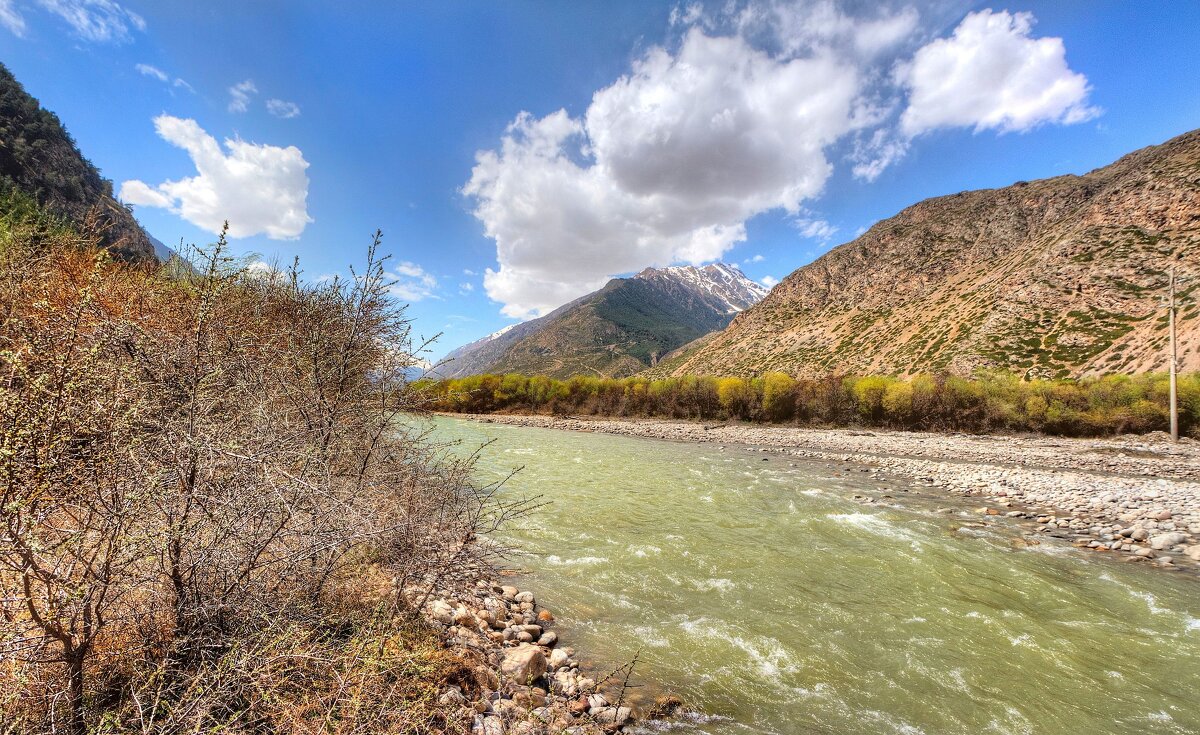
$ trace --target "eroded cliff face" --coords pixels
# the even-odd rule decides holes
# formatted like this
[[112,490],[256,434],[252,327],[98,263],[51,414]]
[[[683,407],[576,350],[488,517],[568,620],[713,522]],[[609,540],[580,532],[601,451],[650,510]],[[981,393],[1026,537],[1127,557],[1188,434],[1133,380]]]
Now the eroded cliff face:
[[787,277],[760,303],[737,316],[726,330],[670,368],[672,373],[753,375],[778,370],[808,377],[828,373],[912,373],[943,370],[964,374],[981,367],[1003,368],[1040,376],[1067,376],[1166,369],[1166,313],[1163,307],[1169,267],[1175,265],[1180,281],[1179,352],[1182,370],[1200,370],[1200,320],[1195,295],[1200,292],[1200,131],[1194,131],[1157,146],[1143,149],[1083,176],[1067,176],[926,200],[905,210]]

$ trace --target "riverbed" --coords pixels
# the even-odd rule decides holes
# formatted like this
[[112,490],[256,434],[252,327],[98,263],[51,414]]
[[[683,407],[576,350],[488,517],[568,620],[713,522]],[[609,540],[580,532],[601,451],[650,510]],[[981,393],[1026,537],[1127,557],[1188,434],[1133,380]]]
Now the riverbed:
[[603,672],[638,657],[636,698],[674,692],[687,702],[692,715],[672,727],[701,733],[1200,733],[1200,586],[1191,575],[1169,574],[1074,548],[1053,538],[1034,538],[1018,525],[980,517],[965,506],[946,514],[946,499],[915,484],[865,475],[851,464],[755,453],[739,448],[501,425],[438,417],[435,437],[459,442],[464,453],[493,438],[478,462],[480,479],[499,479],[516,467],[524,468],[501,491],[512,496],[539,496],[550,504],[506,533],[527,552],[512,561],[526,572],[524,581],[557,616],[560,638],[593,659],[591,668]]

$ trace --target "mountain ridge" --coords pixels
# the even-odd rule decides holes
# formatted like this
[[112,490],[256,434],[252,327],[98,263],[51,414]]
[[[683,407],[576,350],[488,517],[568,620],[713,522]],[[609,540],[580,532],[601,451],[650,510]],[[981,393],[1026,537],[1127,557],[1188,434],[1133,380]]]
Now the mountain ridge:
[[560,377],[585,374],[617,377],[631,375],[652,366],[660,356],[725,326],[733,316],[765,296],[766,289],[746,277],[735,265],[711,264],[703,267],[685,266],[645,269],[632,277],[612,279],[602,289],[569,302],[542,317],[508,327],[450,352],[433,373],[444,378],[491,372],[523,372]]
[[48,213],[64,219],[117,257],[132,262],[157,262],[154,244],[129,210],[113,196],[112,182],[102,176],[97,168],[84,157],[57,116],[32,97],[4,65],[0,62],[0,189],[14,189],[30,197]]
[[775,370],[808,377],[834,373],[909,374],[939,370],[966,375],[980,368],[1008,369],[1029,376],[1062,377],[1165,369],[1165,312],[1157,303],[1166,290],[1166,269],[1173,263],[1181,275],[1180,368],[1200,369],[1195,293],[1200,277],[1200,131],[1192,131],[1161,144],[1136,151],[1094,171],[926,199],[909,207],[784,278],[763,301],[735,317],[728,328],[667,369],[649,370],[647,375],[720,374],[751,376]]

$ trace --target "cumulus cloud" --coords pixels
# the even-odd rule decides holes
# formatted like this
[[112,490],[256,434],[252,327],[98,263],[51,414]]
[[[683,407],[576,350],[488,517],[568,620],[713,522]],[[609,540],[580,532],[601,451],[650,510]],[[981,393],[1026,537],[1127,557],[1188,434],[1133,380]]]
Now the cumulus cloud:
[[120,190],[121,199],[135,205],[165,208],[200,228],[216,234],[227,219],[232,237],[245,237],[265,233],[270,239],[292,239],[298,237],[311,220],[307,213],[308,178],[305,172],[309,165],[298,148],[257,144],[235,139],[225,139],[224,147],[193,120],[162,115],[154,119],[155,128],[161,138],[187,152],[196,168],[197,176],[162,183],[154,187],[137,180],[125,181]]
[[760,283],[761,283],[768,288],[772,288],[779,283],[779,279],[768,275],[760,279]]
[[836,3],[831,0],[798,1],[794,0],[762,0],[748,3],[735,11],[734,22],[739,33],[787,54],[794,55],[834,47],[860,57],[871,58],[896,47],[915,33],[921,16],[915,8],[907,6],[892,10],[881,4],[882,9],[871,15],[850,15],[843,10],[845,3]]
[[761,262],[766,259],[760,254],[756,254],[750,258],[743,261],[748,264],[751,263],[756,263]]
[[0,23],[12,33],[18,37],[24,37],[26,30],[26,24],[24,19],[20,12],[15,7],[13,0],[0,0]]
[[36,0],[44,9],[58,16],[69,24],[77,36],[87,41],[122,43],[132,41],[132,31],[144,31],[146,27],[145,20],[139,15],[125,8],[112,0]]
[[911,62],[899,67],[896,78],[909,90],[909,102],[900,119],[901,130],[910,137],[941,127],[968,126],[978,131],[992,129],[1002,132],[1025,131],[1045,123],[1073,124],[1094,118],[1100,111],[1088,104],[1089,85],[1085,76],[1069,69],[1062,38],[1032,38],[1033,15],[985,10],[967,15],[949,38],[935,40],[917,51]]
[[416,302],[431,297],[436,298],[437,279],[417,264],[403,260],[393,270],[394,282],[390,289],[392,294],[403,301]]
[[228,111],[235,113],[243,113],[248,110],[251,99],[258,91],[255,83],[248,79],[233,86],[228,89],[230,100],[228,104]]
[[273,98],[266,101],[266,107],[269,113],[279,118],[288,119],[298,117],[301,113],[299,106],[295,103]]
[[798,213],[801,202],[819,193],[832,170],[825,149],[856,126],[854,104],[859,88],[858,69],[828,53],[781,59],[758,50],[740,36],[713,36],[692,27],[675,53],[657,46],[635,62],[631,72],[595,94],[584,116],[575,119],[562,110],[538,119],[524,112],[509,125],[498,150],[481,151],[464,192],[475,200],[475,214],[497,245],[498,269],[489,269],[483,279],[488,296],[503,304],[503,314],[520,318],[541,314],[570,299],[602,286],[610,275],[673,262],[698,263],[718,258],[745,237],[744,220],[773,208]]
[[837,233],[832,224],[807,216],[803,204],[821,194],[836,162],[846,161],[856,179],[871,181],[904,157],[921,131],[946,125],[1014,131],[1045,122],[1072,123],[1096,114],[1087,104],[1087,79],[1067,67],[1061,39],[1033,38],[1031,15],[984,12],[968,14],[950,37],[926,43],[931,31],[956,19],[953,2],[925,3],[920,12],[910,5],[836,3],[831,0],[731,0],[722,4],[681,4],[672,13],[668,40],[636,57],[627,73],[595,92],[585,111],[517,114],[493,149],[480,151],[463,192],[496,248],[496,265],[484,273],[483,288],[508,317],[530,318],[603,285],[609,277],[651,266],[716,260],[746,238],[745,221],[766,211],[783,211],[804,235],[825,243]]

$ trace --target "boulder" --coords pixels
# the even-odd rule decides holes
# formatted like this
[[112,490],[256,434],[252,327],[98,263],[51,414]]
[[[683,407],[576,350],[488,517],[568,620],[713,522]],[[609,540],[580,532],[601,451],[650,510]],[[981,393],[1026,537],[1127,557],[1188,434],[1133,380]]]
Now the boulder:
[[547,663],[545,656],[538,647],[524,644],[506,652],[501,666],[502,673],[511,680],[518,683],[527,684],[539,679],[546,673]]
[[455,623],[454,614],[454,610],[449,604],[442,600],[435,599],[428,603],[427,608],[430,618],[435,621],[444,625],[451,625]]
[[624,725],[629,719],[631,715],[631,709],[628,707],[605,707],[593,713],[596,722],[603,725],[611,725],[617,727]]
[[[1200,544],[1196,544],[1187,547],[1184,552],[1185,556],[1196,561],[1200,561]],[[553,655],[551,660],[553,661]]]
[[1186,540],[1186,535],[1179,532],[1172,532],[1155,536],[1150,539],[1150,548],[1157,550],[1161,550],[1168,549]]

